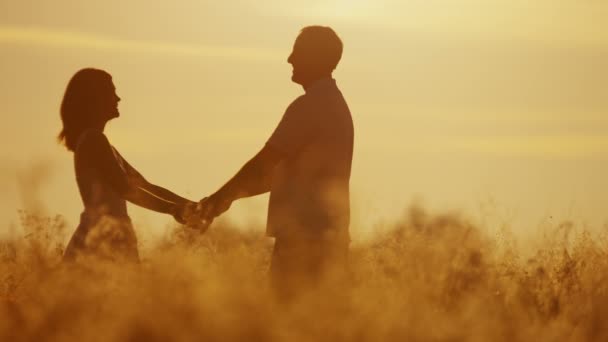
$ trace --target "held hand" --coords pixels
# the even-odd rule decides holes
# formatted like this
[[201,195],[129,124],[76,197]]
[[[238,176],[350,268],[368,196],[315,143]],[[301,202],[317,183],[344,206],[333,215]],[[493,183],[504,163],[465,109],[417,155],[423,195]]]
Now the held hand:
[[210,220],[202,218],[199,210],[198,209],[198,203],[189,201],[185,203],[178,205],[177,214],[174,215],[175,219],[180,223],[189,227],[193,229],[200,230],[202,234],[207,230],[213,219]]
[[185,225],[189,225],[189,222],[193,221],[196,215],[196,210],[197,204],[196,202],[188,201],[189,202],[184,202],[176,205],[175,209],[173,213],[173,216],[178,223]]
[[224,213],[230,208],[232,201],[224,197],[220,192],[216,192],[216,193],[210,196],[205,198],[200,201],[197,207],[200,216],[203,220],[212,221],[216,217]]

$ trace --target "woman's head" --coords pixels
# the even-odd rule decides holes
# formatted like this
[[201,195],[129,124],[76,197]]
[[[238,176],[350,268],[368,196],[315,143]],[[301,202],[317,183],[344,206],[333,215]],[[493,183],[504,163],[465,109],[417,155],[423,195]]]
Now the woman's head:
[[91,127],[102,127],[108,121],[119,116],[118,105],[120,99],[116,94],[111,75],[102,70],[90,68],[86,68],[79,71],[72,77],[67,86],[60,109],[61,117],[63,124],[63,128],[58,137],[59,141],[65,145],[69,150],[74,151],[80,134]]

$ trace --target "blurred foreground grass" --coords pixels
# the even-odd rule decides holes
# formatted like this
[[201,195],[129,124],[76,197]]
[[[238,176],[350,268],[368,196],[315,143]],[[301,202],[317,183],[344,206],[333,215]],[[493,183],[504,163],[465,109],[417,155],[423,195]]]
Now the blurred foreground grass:
[[552,227],[530,257],[524,257],[507,230],[492,235],[457,215],[432,215],[413,207],[401,222],[395,222],[391,230],[370,241],[351,247],[351,261],[353,273],[352,288],[344,290],[346,302],[311,294],[289,308],[275,304],[269,291],[266,276],[273,242],[259,233],[244,233],[230,226],[214,226],[205,236],[177,227],[172,235],[142,253],[143,263],[137,267],[107,264],[84,265],[67,269],[58,266],[66,234],[72,232],[60,218],[47,218],[23,215],[22,224],[25,235],[0,242],[0,341],[374,341],[608,341],[608,244],[604,234],[592,234],[567,223]]

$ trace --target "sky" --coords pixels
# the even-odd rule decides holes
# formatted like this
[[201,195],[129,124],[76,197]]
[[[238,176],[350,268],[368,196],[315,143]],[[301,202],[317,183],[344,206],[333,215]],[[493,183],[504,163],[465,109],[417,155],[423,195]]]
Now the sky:
[[[300,28],[314,24],[332,26],[344,41],[344,56],[334,75],[349,104],[355,124],[355,150],[351,180],[354,236],[364,236],[401,217],[409,205],[416,202],[434,211],[457,210],[489,225],[508,224],[521,231],[531,231],[544,222],[568,219],[594,227],[605,227],[608,221],[608,25],[608,2],[594,0],[532,1],[445,0],[407,1],[386,0],[266,1],[76,1],[0,1],[0,111],[4,122],[0,129],[0,233],[18,222],[17,209],[37,210],[49,215],[63,215],[74,228],[82,208],[75,183],[71,154],[54,142],[61,125],[58,110],[67,81],[82,67],[104,68],[112,75],[120,98],[121,117],[108,125],[106,133],[115,147],[150,180],[196,201],[216,190],[265,144],[289,103],[304,91],[290,80],[291,67],[285,62]],[[264,227],[267,196],[237,203],[226,218],[255,227]],[[129,207],[139,233],[152,236],[166,232],[171,218]]]

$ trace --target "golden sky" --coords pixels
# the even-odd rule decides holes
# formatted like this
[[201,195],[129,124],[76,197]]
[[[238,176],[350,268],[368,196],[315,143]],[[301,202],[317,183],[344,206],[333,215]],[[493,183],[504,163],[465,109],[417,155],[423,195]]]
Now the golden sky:
[[[352,110],[356,131],[355,152],[352,181],[355,230],[369,231],[373,223],[397,218],[408,204],[417,198],[433,209],[461,209],[476,217],[491,216],[529,230],[548,217],[584,220],[598,225],[608,220],[608,37],[608,3],[601,1],[426,0],[230,1],[53,1],[0,2],[0,107],[5,123],[0,126],[0,209],[1,222],[15,221],[15,209],[43,203],[47,213],[64,215],[74,225],[81,209],[69,154],[53,141],[60,127],[58,108],[67,81],[78,68],[94,66],[112,73],[120,97],[122,117],[108,126],[107,133],[114,145],[150,180],[196,200],[215,190],[264,144],[289,103],[303,91],[290,81],[291,67],[285,62],[299,29],[312,23],[333,26],[345,43],[344,56],[335,76]],[[265,197],[239,203],[231,214],[234,219],[261,222],[265,219]],[[162,228],[170,219],[131,208],[135,221]]]

